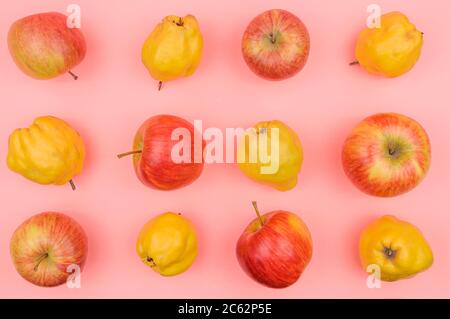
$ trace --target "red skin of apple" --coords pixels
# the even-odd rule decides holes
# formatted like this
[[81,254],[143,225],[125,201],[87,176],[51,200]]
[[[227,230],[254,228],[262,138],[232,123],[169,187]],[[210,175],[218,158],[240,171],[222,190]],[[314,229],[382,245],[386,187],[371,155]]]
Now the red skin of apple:
[[243,36],[242,43],[242,50],[245,61],[251,70],[258,75],[263,78],[271,80],[282,80],[293,76],[302,70],[308,59],[310,47],[310,39],[308,31],[304,24],[298,17],[287,11],[278,9],[274,9],[265,12],[254,18],[247,28]]
[[10,52],[17,66],[26,74],[34,78],[43,80],[52,78],[68,72],[81,62],[84,58],[86,54],[86,43],[83,35],[79,29],[73,28],[68,28],[66,24],[67,16],[60,13],[52,12],[37,14],[25,17],[15,22],[10,28],[8,36],[8,43]]
[[265,224],[261,227],[261,220],[257,218],[251,222],[239,239],[237,245],[236,252],[239,263],[244,270],[251,278],[264,285],[271,288],[285,288],[295,283],[300,277],[312,258],[312,240],[311,235],[307,227],[299,217],[289,212],[283,211],[276,211],[260,216]]
[[[194,182],[201,175],[204,165],[202,157],[202,163],[195,163],[194,132],[194,126],[190,123],[182,118],[170,115],[159,115],[149,119],[143,123],[136,135],[134,145],[134,150],[139,150],[143,152],[133,155],[134,168],[137,176],[141,182],[150,187],[161,190],[175,190],[186,186]],[[176,163],[172,160],[171,153],[173,146],[179,142],[171,139],[172,133],[177,128],[185,128],[190,132],[191,140],[191,163]],[[202,139],[202,153],[206,142]]]
[[424,178],[430,166],[431,156],[430,142],[427,134],[420,124],[414,120],[403,115],[392,113],[384,113],[371,116],[362,121],[351,133],[346,140],[343,148],[342,159],[344,171],[354,185],[367,194],[380,197],[393,197],[408,192],[418,185]]
[[17,228],[12,237],[10,243],[10,251],[12,259],[16,269],[21,276],[28,281],[38,286],[47,287],[53,287],[66,283],[71,273],[67,272],[67,268],[71,265],[77,265],[82,269],[86,260],[88,248],[87,239],[85,233],[79,224],[73,219],[61,213],[49,212],[45,212],[34,216],[27,220]]

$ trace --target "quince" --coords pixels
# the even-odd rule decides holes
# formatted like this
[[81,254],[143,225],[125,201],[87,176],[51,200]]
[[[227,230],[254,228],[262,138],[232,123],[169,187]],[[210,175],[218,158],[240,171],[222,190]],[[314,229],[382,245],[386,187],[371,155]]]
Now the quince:
[[142,49],[142,60],[144,64],[153,78],[160,82],[160,89],[163,82],[170,81],[182,77],[186,77],[192,75],[199,65],[201,58],[203,46],[203,38],[197,21],[195,17],[191,15],[180,17],[172,15],[164,18],[162,22],[157,25],[145,42]]
[[269,185],[280,191],[287,191],[292,189],[296,186],[303,159],[302,145],[296,133],[289,127],[281,121],[275,120],[274,121],[262,122],[256,124],[254,128],[249,130],[241,137],[238,147],[238,164],[241,171],[250,178],[256,181]]
[[407,222],[399,220],[393,216],[383,216],[368,226],[363,232],[360,239],[359,248],[361,264],[365,270],[370,265],[377,265],[380,269],[381,280],[386,281],[394,281],[411,277],[418,273],[427,269],[433,264],[433,255],[430,247],[419,230],[413,225]]
[[9,149],[7,157],[7,165],[13,171],[20,174],[30,180],[40,184],[49,184],[62,185],[70,182],[73,188],[75,187],[72,180],[74,176],[80,173],[83,167],[83,163],[85,158],[85,147],[83,141],[78,133],[66,122],[58,118],[51,116],[38,117],[29,128],[16,129],[9,137]]
[[382,75],[388,77],[397,77],[411,70],[418,60],[420,56],[423,43],[423,33],[416,28],[408,19],[405,15],[399,12],[392,12],[381,16],[381,28],[366,28],[360,34],[357,43],[355,51],[357,62],[371,74]]
[[181,273],[187,270],[193,263],[197,255],[197,239],[194,227],[190,222],[179,214],[169,212],[158,216],[150,221],[144,226],[139,235],[136,246],[137,252],[142,261],[156,272],[164,276],[173,276]]

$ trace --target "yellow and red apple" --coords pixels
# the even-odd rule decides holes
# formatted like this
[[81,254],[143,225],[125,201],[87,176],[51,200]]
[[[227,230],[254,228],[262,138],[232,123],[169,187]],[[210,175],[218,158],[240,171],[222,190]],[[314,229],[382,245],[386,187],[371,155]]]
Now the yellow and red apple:
[[87,243],[87,238],[81,226],[72,218],[63,214],[54,212],[46,212],[31,217],[18,227],[11,238],[10,245],[10,251],[13,262],[16,269],[21,276],[28,281],[36,285],[46,287],[51,287],[65,284],[71,274],[71,266],[77,266],[81,269],[85,262],[87,255],[88,248]]
[[312,239],[308,228],[304,222],[296,215],[290,212],[280,210],[260,215],[255,201],[253,203],[257,216],[247,227],[239,239],[236,248],[237,259],[244,270],[251,278],[264,285],[271,288],[285,288],[295,283],[300,277],[312,258]]
[[371,116],[365,119],[355,127],[345,141],[342,153],[342,161],[345,172],[350,179],[359,189],[368,194],[381,197],[393,197],[408,192],[417,186],[424,178],[430,166],[431,152],[429,137],[421,125],[414,120],[404,115],[392,113],[384,113]]
[[17,66],[26,74],[34,78],[44,80],[53,78],[65,73],[69,73],[76,79],[78,78],[71,70],[83,60],[86,54],[86,44],[84,36],[79,29],[67,27],[67,16],[56,12],[50,12],[48,13],[40,13],[25,17],[15,22],[10,28],[8,36],[8,43],[10,52]]
[[274,9],[262,13],[252,20],[248,26],[243,36],[242,43],[242,51],[244,59],[251,70],[258,75],[263,78],[271,80],[282,80],[293,76],[302,70],[308,59],[310,47],[310,40],[308,30],[301,20],[297,16],[287,11],[278,9]]

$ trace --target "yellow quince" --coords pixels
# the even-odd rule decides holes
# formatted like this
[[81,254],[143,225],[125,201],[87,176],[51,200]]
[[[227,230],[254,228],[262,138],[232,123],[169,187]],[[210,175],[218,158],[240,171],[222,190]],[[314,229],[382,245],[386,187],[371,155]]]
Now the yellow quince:
[[29,128],[23,128],[17,129],[9,136],[9,149],[7,157],[7,165],[13,171],[20,174],[26,178],[37,183],[46,185],[49,184],[62,185],[69,182],[74,189],[73,177],[81,172],[85,156],[85,146],[79,134],[66,122],[58,118],[51,116],[38,117]]
[[426,270],[433,264],[433,255],[430,247],[419,230],[413,225],[409,223],[398,219],[393,216],[383,216],[368,226],[362,233],[360,238],[359,249],[361,264],[366,271],[369,265],[379,266],[381,280],[386,281],[394,281],[411,277],[418,273]]
[[381,16],[381,24],[380,28],[373,27],[364,29],[359,35],[355,51],[357,62],[371,74],[381,75],[388,77],[397,77],[411,70],[418,60],[420,56],[423,43],[423,33],[416,28],[405,15],[399,12],[392,12]]
[[180,17],[172,15],[164,18],[162,22],[157,25],[145,42],[142,49],[142,60],[144,64],[153,78],[160,82],[160,89],[163,82],[170,81],[182,77],[186,77],[192,75],[199,65],[201,58],[203,46],[203,38],[197,21],[195,17],[191,15]]
[[254,127],[247,131],[240,139],[237,152],[238,165],[240,169],[245,175],[254,180],[271,186],[280,191],[287,191],[292,189],[297,185],[298,177],[303,161],[303,152],[301,143],[295,131],[279,120],[270,121],[257,123]]
[[195,230],[191,222],[186,219],[179,214],[169,212],[158,216],[147,223],[142,229],[137,240],[136,249],[139,256],[143,263],[150,267],[156,272],[164,276],[173,276],[181,273],[187,270],[193,263],[197,255],[197,239]]

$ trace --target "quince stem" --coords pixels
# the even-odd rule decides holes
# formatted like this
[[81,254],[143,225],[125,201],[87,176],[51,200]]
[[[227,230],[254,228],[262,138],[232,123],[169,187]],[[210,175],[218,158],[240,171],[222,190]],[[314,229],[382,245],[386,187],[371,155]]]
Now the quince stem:
[[78,79],[78,75],[74,74],[72,71],[68,71],[68,73],[72,76],[74,80],[77,80]]
[[76,186],[73,180],[70,180],[69,183],[73,191],[77,190],[76,189]]
[[179,21],[176,23],[178,27],[179,26],[184,26],[184,22],[182,18],[183,17],[179,17]]
[[254,208],[260,222],[262,228],[263,225],[264,227],[264,222],[260,214],[259,210],[257,206],[257,202],[256,201],[252,201],[252,204]]
[[136,151],[131,151],[124,153],[119,154],[116,156],[120,159],[127,156],[137,154],[141,154],[142,152],[142,150],[134,150]]
[[358,61],[354,61],[348,64],[351,65],[349,66],[359,65],[359,62]]
[[158,86],[158,91],[162,91],[161,90],[163,86],[163,82],[161,81],[159,81]]

